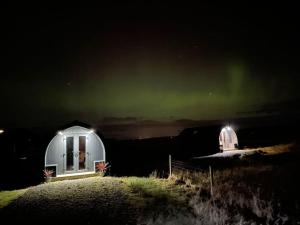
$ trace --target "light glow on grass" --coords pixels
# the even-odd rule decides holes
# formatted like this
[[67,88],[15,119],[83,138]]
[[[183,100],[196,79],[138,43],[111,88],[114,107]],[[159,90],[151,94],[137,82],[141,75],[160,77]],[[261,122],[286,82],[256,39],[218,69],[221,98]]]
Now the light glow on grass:
[[8,205],[14,200],[18,198],[24,194],[27,190],[28,189],[18,189],[20,190],[5,191],[1,191],[0,194],[0,209],[3,208]]
[[142,177],[122,177],[121,180],[126,184],[126,188],[132,197],[130,197],[132,204],[133,204],[143,208],[145,207],[150,208],[157,208],[161,207],[157,205],[158,201],[164,208],[167,205],[174,203],[176,205],[184,205],[186,199],[185,198],[182,187],[175,185],[167,179],[150,178]]

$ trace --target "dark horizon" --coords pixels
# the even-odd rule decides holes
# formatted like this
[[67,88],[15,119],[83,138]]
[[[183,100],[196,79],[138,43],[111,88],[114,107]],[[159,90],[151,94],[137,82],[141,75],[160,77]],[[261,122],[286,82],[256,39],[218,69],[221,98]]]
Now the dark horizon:
[[287,131],[296,134],[300,123],[300,117],[287,118],[284,116],[277,115],[271,116],[267,115],[268,116],[234,118],[225,120],[189,120],[185,119],[181,120],[169,121],[141,120],[132,117],[126,118],[105,118],[97,123],[89,123],[89,121],[81,121],[77,120],[71,121],[64,121],[61,123],[53,123],[50,125],[44,125],[28,127],[0,126],[0,128],[4,130],[5,133],[24,133],[28,132],[34,134],[39,134],[43,136],[54,135],[59,131],[74,125],[83,124],[83,126],[94,130],[106,139],[124,140],[147,139],[165,137],[176,137],[181,134],[184,130],[192,128],[201,128],[219,127],[220,131],[224,126],[231,126],[236,131],[240,131],[250,129],[257,131],[265,128],[274,129],[283,128],[288,129]]

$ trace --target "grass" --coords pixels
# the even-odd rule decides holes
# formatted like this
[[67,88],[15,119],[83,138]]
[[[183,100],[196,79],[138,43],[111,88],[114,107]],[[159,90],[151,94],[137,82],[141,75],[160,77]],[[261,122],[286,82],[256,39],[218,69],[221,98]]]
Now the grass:
[[18,198],[24,194],[27,190],[28,189],[22,189],[18,190],[6,191],[1,191],[0,194],[0,209],[1,209],[10,204],[10,203]]
[[296,145],[298,144],[292,143],[288,144],[284,144],[267,147],[261,148],[260,147],[261,151],[262,151],[267,154],[279,154],[293,152],[298,150],[299,146]]
[[300,203],[300,184],[296,181],[297,173],[300,169],[299,162],[299,155],[291,154],[287,161],[285,148],[277,146],[269,149],[273,152],[284,152],[282,160],[277,159],[276,163],[255,163],[252,161],[242,166],[241,165],[228,168],[214,169],[214,175],[213,196],[211,196],[209,175],[207,171],[197,172],[175,170],[171,178],[173,182],[188,188],[187,192],[191,193],[189,205],[191,209],[189,214],[178,212],[167,217],[162,215],[155,220],[150,220],[147,224],[155,225],[166,224],[212,224],[216,225],[223,224],[298,224],[300,221],[299,207]]
[[230,167],[213,168],[214,174],[213,197],[210,192],[210,186],[209,175],[207,171],[199,172],[194,172],[175,170],[172,176],[168,179],[162,179],[155,177],[94,177],[72,180],[65,180],[42,184],[28,189],[0,193],[1,206],[0,217],[5,219],[9,218],[12,223],[17,222],[51,224],[65,223],[94,224],[141,224],[145,225],[180,224],[212,225],[235,224],[298,224],[300,220],[299,208],[300,204],[300,185],[295,181],[300,167],[299,162],[300,156],[291,145],[271,147],[262,151],[272,154],[282,154],[284,158],[278,157],[265,161],[259,160],[264,154],[251,158],[244,157],[240,160],[247,160],[247,163],[230,165]]
[[125,188],[127,189],[130,194],[130,200],[132,204],[136,205],[141,208],[144,214],[148,214],[149,216],[153,216],[160,213],[164,212],[166,208],[172,208],[172,209],[180,207],[184,208],[187,204],[187,199],[184,191],[182,187],[175,184],[169,180],[165,179],[151,178],[132,177],[120,178],[126,184]]
[[250,185],[234,179],[237,176],[241,173],[247,177],[248,167],[245,173],[239,168],[233,172],[225,170],[221,172],[216,172],[215,181],[213,188],[213,196],[211,196],[210,189],[209,177],[207,173],[192,172],[184,171],[177,171],[169,178],[173,183],[185,188],[186,192],[190,194],[188,205],[188,211],[181,210],[171,211],[166,215],[166,213],[162,213],[154,218],[149,218],[145,224],[150,225],[157,225],[170,224],[174,225],[185,224],[208,225],[237,224],[285,224],[289,218],[285,212],[277,207],[275,200],[262,195],[261,189],[257,189]]
[[100,176],[73,180],[68,180],[46,183],[30,188],[19,198],[12,201],[6,205],[1,212],[0,217],[9,218],[13,218],[14,222],[39,223],[47,223],[51,224],[59,221],[80,223],[97,224],[101,221],[101,224],[124,224],[124,220],[128,224],[135,224],[142,218],[148,218],[163,211],[164,209],[169,208],[175,203],[184,203],[181,188],[174,185],[167,180],[163,179],[139,177],[98,177]]
[[248,151],[246,150],[252,151],[248,153],[246,152],[245,155],[256,153],[261,153],[271,155],[275,155],[279,154],[295,152],[299,150],[299,144],[297,143],[291,143],[287,144],[282,144],[266,147],[248,148],[241,149],[246,151]]
[[121,178],[121,180],[125,182],[126,185],[130,192],[138,196],[142,197],[146,197],[163,198],[171,200],[175,199],[179,201],[183,199],[180,198],[180,192],[182,191],[180,187],[172,185],[172,183],[165,179],[152,178],[140,177],[129,177],[127,178]]

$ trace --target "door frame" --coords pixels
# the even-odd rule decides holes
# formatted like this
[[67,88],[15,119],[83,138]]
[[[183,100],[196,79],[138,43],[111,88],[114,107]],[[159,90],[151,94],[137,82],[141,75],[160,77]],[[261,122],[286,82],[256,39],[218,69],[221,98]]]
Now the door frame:
[[[63,160],[64,160],[64,168],[65,173],[70,173],[83,172],[87,170],[87,151],[88,135],[84,133],[77,133],[75,134],[68,134],[64,136],[64,154],[65,156]],[[84,136],[86,138],[85,145],[85,167],[84,169],[80,169],[79,166],[79,138],[80,136]],[[68,137],[72,137],[73,139],[73,170],[67,170],[67,139]]]

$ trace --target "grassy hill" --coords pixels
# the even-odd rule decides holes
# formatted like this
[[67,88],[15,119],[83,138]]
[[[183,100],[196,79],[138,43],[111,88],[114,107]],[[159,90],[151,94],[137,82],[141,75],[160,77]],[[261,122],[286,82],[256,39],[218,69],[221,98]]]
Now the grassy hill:
[[300,222],[299,208],[300,204],[300,184],[297,180],[300,163],[299,145],[284,145],[260,149],[257,154],[247,154],[242,157],[227,157],[222,159],[223,164],[220,168],[214,167],[214,174],[213,195],[211,194],[209,175],[205,170],[196,172],[184,170],[175,171],[169,179],[161,179],[153,177],[93,177],[81,179],[59,181],[42,184],[24,189],[12,191],[0,191],[0,218],[9,220],[9,224],[17,223],[34,224],[125,224],[154,225],[170,224],[174,225],[193,224],[201,225],[211,224],[215,225],[228,224],[296,224]]
[[161,213],[165,209],[169,207],[180,206],[184,206],[186,202],[182,188],[173,184],[169,181],[165,179],[149,178],[125,177],[120,178],[112,177],[92,177],[83,179],[59,181],[43,184],[26,189],[17,191],[6,191],[0,193],[1,212],[1,217],[6,217],[12,222],[19,222],[49,224],[72,222],[76,224],[136,224],[141,218],[145,219],[146,217]]

